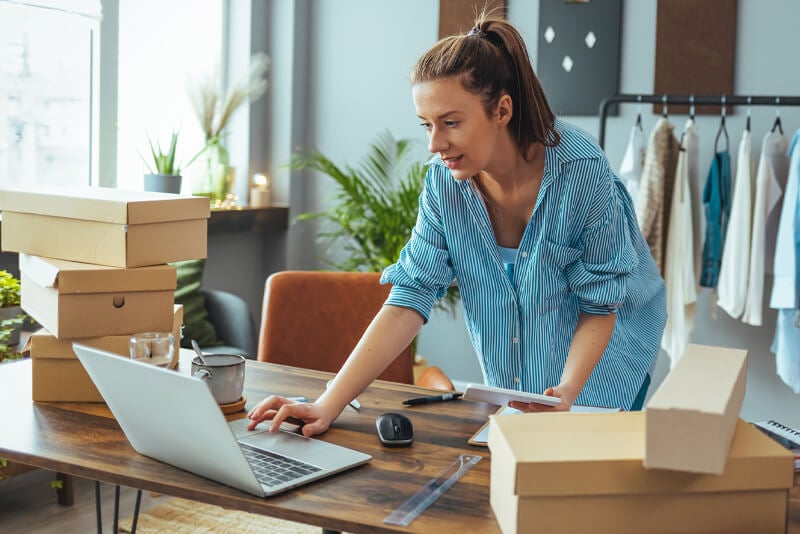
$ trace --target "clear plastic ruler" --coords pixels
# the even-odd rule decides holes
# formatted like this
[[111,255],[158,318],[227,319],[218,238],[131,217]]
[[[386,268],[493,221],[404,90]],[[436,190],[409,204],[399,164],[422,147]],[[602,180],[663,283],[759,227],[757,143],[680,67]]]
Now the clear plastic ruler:
[[481,460],[482,456],[462,454],[452,462],[453,463],[432,479],[388,516],[383,521],[387,524],[401,526],[407,526],[440,497],[444,492],[452,486],[470,469]]

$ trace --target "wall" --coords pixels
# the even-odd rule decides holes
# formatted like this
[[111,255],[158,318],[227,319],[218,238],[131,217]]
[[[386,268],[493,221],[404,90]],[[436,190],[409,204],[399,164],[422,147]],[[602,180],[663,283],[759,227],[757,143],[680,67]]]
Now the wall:
[[[290,15],[294,50],[275,49],[272,57],[276,72],[281,58],[291,65],[292,88],[281,87],[271,108],[275,110],[291,106],[295,119],[283,117],[283,132],[272,132],[277,144],[281,133],[293,140],[290,148],[285,141],[272,164],[276,167],[287,161],[291,147],[313,146],[340,163],[356,164],[378,132],[388,129],[397,137],[414,137],[424,143],[425,137],[416,119],[406,75],[418,56],[437,40],[438,3],[427,0],[408,0],[401,3],[376,2],[368,0],[297,1],[298,8]],[[795,46],[792,23],[800,18],[800,4],[790,0],[739,0],[735,91],[740,94],[796,94],[800,83],[800,72],[781,63]],[[743,416],[748,419],[776,418],[800,427],[800,400],[774,374],[774,358],[768,350],[774,328],[774,312],[766,311],[767,324],[760,328],[749,327],[727,317],[721,310],[718,319],[711,319],[711,294],[706,290],[701,294],[697,312],[698,322],[692,342],[747,348],[750,354],[748,387]],[[630,93],[653,91],[656,0],[638,0],[624,3],[620,90]],[[441,366],[453,379],[479,382],[482,377],[464,327],[463,317],[437,313],[420,333],[419,350],[431,363]],[[291,203],[292,214],[323,208],[331,185],[321,176],[285,176],[278,188]],[[286,264],[290,268],[318,268],[313,227],[290,226]],[[613,167],[618,167],[636,112],[636,105],[627,105],[608,122],[606,150]],[[521,29],[535,59],[538,1],[509,1],[509,19]],[[700,161],[703,180],[712,152],[711,141],[717,130],[718,118],[701,116],[698,120],[701,143]],[[771,125],[775,109],[754,108],[752,112],[754,148],[757,156],[763,134]],[[744,124],[744,110],[739,110],[727,121],[733,147],[737,146]],[[598,129],[597,117],[564,117],[596,135]],[[781,109],[785,125],[792,130],[800,125],[800,109]],[[669,368],[662,355],[656,369],[655,384],[661,380]],[[644,127],[649,130],[657,119],[645,108]],[[673,117],[680,129],[686,117]],[[274,9],[285,11],[280,2],[272,4]],[[701,184],[693,184],[696,194]],[[300,114],[307,118],[298,124]]]

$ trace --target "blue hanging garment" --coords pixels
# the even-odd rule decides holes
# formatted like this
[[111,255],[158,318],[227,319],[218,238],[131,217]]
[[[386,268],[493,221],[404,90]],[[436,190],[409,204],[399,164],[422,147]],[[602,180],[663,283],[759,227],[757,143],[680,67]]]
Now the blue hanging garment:
[[700,286],[713,288],[717,286],[726,231],[731,208],[730,175],[730,156],[728,151],[716,152],[712,162],[703,191],[703,201],[706,223],[705,240],[704,244]]

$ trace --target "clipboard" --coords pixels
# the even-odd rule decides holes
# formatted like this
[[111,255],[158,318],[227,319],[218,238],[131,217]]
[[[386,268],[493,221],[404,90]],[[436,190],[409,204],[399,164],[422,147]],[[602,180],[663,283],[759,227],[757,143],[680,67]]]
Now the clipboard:
[[[491,420],[489,417],[486,422],[468,439],[468,444],[473,446],[484,447],[488,447],[488,431]],[[618,408],[611,408],[577,405],[573,405],[569,412],[617,412],[622,411]],[[506,415],[521,414],[522,412],[508,406],[501,406],[494,415]]]

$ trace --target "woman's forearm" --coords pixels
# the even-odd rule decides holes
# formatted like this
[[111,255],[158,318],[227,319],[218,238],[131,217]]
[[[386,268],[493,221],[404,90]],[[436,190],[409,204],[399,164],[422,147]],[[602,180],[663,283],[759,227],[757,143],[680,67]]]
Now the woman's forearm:
[[317,400],[317,405],[327,405],[340,412],[349,402],[363,391],[412,341],[419,331],[424,321],[421,315],[412,309],[388,305],[384,305],[375,317],[337,375],[333,384]]
[[606,349],[614,329],[617,314],[601,315],[596,315],[581,313],[579,317],[562,376],[560,387],[568,393],[570,403],[575,401]]

